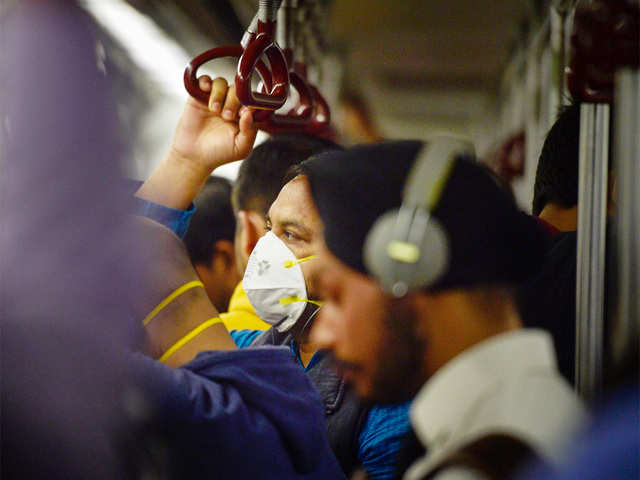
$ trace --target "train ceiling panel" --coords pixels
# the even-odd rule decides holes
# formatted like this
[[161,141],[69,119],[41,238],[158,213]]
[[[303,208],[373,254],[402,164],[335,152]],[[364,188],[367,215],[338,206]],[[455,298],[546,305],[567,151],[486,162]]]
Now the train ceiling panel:
[[448,76],[468,82],[473,81],[480,84],[496,83],[523,19],[531,12],[530,2],[523,0],[493,0],[489,1],[457,0],[406,0],[393,2],[386,0],[335,0],[331,12],[332,35],[348,48],[350,62],[354,68],[370,68],[384,73],[426,81],[432,76],[439,82]]

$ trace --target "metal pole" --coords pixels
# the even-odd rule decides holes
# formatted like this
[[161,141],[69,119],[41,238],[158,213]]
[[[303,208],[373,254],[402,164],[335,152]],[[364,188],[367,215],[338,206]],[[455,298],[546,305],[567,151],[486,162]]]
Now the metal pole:
[[606,104],[582,104],[581,108],[579,177],[577,259],[576,320],[576,389],[588,402],[597,399],[601,390],[603,347],[604,290],[605,255],[606,251],[606,221],[608,176],[609,118],[610,107]]
[[617,283],[617,301],[616,316],[611,339],[611,344],[614,362],[621,360],[629,350],[632,342],[639,342],[640,326],[640,294],[638,293],[640,285],[640,74],[638,70],[622,69],[616,76],[614,152],[617,186],[617,197],[615,230],[618,278]]

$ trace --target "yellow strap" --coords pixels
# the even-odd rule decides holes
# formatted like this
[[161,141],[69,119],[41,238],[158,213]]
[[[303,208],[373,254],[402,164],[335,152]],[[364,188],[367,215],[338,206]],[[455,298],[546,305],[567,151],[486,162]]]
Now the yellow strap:
[[160,312],[170,303],[176,298],[185,292],[193,288],[200,287],[204,288],[204,284],[198,280],[189,282],[183,285],[174,291],[159,304],[144,318],[143,323],[145,326]]
[[191,331],[178,341],[165,352],[159,359],[159,361],[164,362],[174,353],[204,330],[215,324],[222,323],[222,320],[218,317],[214,317],[214,318],[207,320]]
[[318,256],[316,255],[311,255],[309,256],[294,260],[288,260],[284,262],[284,267],[286,268],[290,268],[294,266],[309,260],[314,259]]
[[318,306],[322,306],[322,302],[305,299],[298,296],[290,296],[292,297],[288,297],[280,299],[279,302],[282,305],[288,305],[294,303],[301,302],[305,302],[313,304]]

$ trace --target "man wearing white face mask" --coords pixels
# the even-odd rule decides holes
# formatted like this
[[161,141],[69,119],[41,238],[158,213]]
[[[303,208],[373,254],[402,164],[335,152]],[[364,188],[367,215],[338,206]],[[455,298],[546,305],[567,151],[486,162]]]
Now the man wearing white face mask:
[[[321,395],[325,409],[329,442],[345,473],[350,474],[360,465],[371,478],[390,478],[393,474],[395,461],[401,437],[408,431],[408,405],[369,408],[356,400],[349,392],[344,381],[335,371],[330,359],[308,342],[307,336],[317,308],[316,277],[323,264],[313,258],[323,247],[323,225],[313,202],[306,177],[294,174],[291,180],[284,185],[268,212],[266,226],[271,232],[256,244],[257,252],[248,263],[244,287],[257,313],[266,321],[277,326],[264,332],[259,330],[231,330],[231,336],[239,348],[267,345],[286,345],[308,375]],[[175,161],[165,161],[137,194],[148,200],[181,210],[187,207],[201,184],[218,163],[210,158],[207,168],[201,168],[200,176],[194,176],[194,168],[188,165],[178,168]],[[200,132],[212,144],[215,133]],[[186,187],[175,182],[176,178],[190,181]],[[240,134],[244,128],[240,119]],[[185,116],[193,114],[185,109]],[[182,122],[190,125],[194,122]]]
[[300,264],[306,261],[313,260],[315,255],[297,259],[291,251],[274,233],[270,231],[259,240],[250,257],[243,279],[243,287],[250,301],[260,318],[272,325],[279,332],[285,332],[294,326],[305,310],[308,304],[321,306],[320,302],[307,298],[307,291],[305,281]]
[[243,282],[244,289],[253,306],[262,319],[271,324],[272,328],[266,331],[249,330],[231,331],[231,336],[240,348],[270,345],[286,345],[309,376],[322,397],[325,407],[329,441],[345,473],[349,474],[359,467],[363,468],[370,478],[388,478],[392,476],[401,436],[408,430],[408,404],[381,407],[365,405],[353,396],[343,379],[335,371],[332,360],[309,341],[308,335],[320,304],[317,300],[317,279],[323,265],[315,257],[324,247],[323,226],[312,198],[308,181],[305,175],[298,175],[299,169],[294,167],[285,180],[285,184],[269,210],[267,217],[268,233],[259,240],[249,259]]

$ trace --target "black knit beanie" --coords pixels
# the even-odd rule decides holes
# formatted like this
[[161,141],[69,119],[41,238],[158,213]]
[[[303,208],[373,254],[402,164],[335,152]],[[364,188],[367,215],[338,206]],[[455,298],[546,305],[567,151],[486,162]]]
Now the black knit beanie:
[[[429,288],[433,290],[468,287],[483,284],[516,285],[537,272],[547,247],[548,236],[532,218],[518,209],[510,195],[484,167],[467,158],[457,158],[432,214],[440,223],[446,232],[450,256],[447,269]],[[362,253],[367,234],[378,217],[389,210],[401,207],[404,186],[410,170],[424,144],[417,141],[394,141],[374,145],[360,146],[344,151],[325,153],[304,162],[301,170],[308,177],[313,197],[325,227],[325,240],[329,250],[348,266],[368,275]]]

